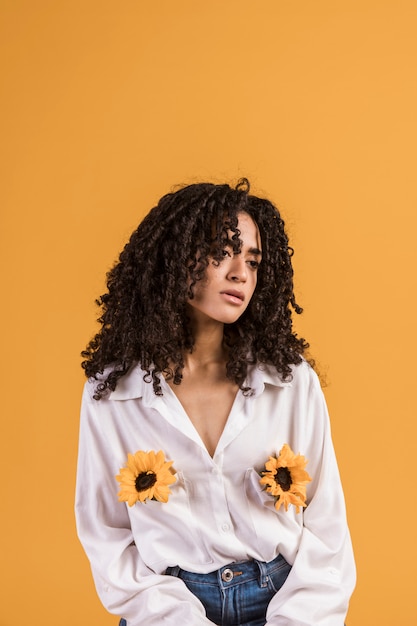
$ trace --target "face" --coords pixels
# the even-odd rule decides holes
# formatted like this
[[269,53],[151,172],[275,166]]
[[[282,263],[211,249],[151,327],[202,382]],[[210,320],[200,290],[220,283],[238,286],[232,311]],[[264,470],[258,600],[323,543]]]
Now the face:
[[240,253],[234,255],[232,247],[226,247],[223,251],[223,259],[218,266],[210,262],[206,271],[206,277],[194,286],[194,298],[189,301],[190,311],[192,318],[202,320],[209,319],[228,324],[235,322],[247,308],[254,292],[257,282],[257,273],[261,258],[261,244],[259,230],[252,218],[246,212],[238,215],[238,227],[242,244]]

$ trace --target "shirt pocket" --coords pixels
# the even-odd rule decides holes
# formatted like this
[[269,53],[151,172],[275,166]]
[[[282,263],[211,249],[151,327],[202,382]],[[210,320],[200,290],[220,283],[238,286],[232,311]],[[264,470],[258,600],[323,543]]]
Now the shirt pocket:
[[294,506],[290,506],[286,512],[283,506],[278,511],[275,507],[275,498],[265,490],[264,486],[260,484],[260,476],[256,470],[252,468],[248,468],[245,473],[244,486],[246,501],[248,510],[248,514],[258,541],[258,547],[261,553],[268,555],[266,560],[274,558],[277,552],[277,547],[283,546],[289,541],[291,543],[299,537],[302,530],[303,518],[302,512],[296,515]]
[[176,481],[171,487],[171,493],[166,503],[150,500],[145,503],[137,504],[129,511],[135,543],[142,559],[148,568],[157,573],[163,573],[167,566],[179,565],[183,569],[211,563],[212,559],[208,551],[200,529],[199,521],[193,503],[193,486],[179,470],[176,474]]

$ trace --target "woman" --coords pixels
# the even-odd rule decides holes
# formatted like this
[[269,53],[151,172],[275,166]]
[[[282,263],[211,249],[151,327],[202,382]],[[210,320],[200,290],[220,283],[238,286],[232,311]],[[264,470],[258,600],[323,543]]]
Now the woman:
[[249,181],[242,179],[234,190],[227,185],[194,184],[164,196],[138,227],[108,275],[107,292],[99,299],[101,330],[87,346],[83,366],[88,377],[82,404],[76,509],[79,536],[90,560],[97,590],[105,607],[129,626],[230,625],[249,626],[342,626],[355,580],[355,570],[340,481],[332,444],[326,407],[316,374],[303,355],[308,345],[292,331],[292,311],[301,312],[293,294],[292,254],[280,215],[271,202],[249,194]]

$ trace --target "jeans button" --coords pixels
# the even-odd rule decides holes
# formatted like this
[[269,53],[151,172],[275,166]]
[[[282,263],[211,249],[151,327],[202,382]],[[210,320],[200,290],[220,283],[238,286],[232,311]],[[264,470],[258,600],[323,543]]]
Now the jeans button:
[[221,577],[224,582],[229,582],[233,579],[234,575],[232,570],[228,568],[222,572]]

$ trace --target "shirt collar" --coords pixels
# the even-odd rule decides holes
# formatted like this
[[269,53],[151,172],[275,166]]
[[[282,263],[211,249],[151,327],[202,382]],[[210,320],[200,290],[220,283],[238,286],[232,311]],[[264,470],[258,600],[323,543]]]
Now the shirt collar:
[[[125,400],[143,398],[151,405],[154,395],[153,386],[151,382],[144,382],[145,373],[138,363],[130,369],[126,375],[119,379],[116,389],[110,395],[110,400]],[[291,386],[291,381],[283,381],[273,366],[265,364],[257,364],[249,367],[246,382],[245,384],[253,389],[253,396],[258,396],[264,391],[265,385],[271,385],[277,387],[287,387]]]
[[110,394],[109,398],[112,400],[122,400],[137,399],[143,397],[146,391],[146,387],[151,387],[153,392],[152,383],[146,383],[143,379],[146,373],[144,370],[142,370],[139,364],[130,367],[132,368],[122,377],[118,380],[116,389]]
[[291,387],[291,381],[283,381],[281,377],[274,366],[266,364],[257,364],[248,368],[247,385],[253,389],[253,396],[259,396],[264,390],[266,385],[271,385],[277,387]]

